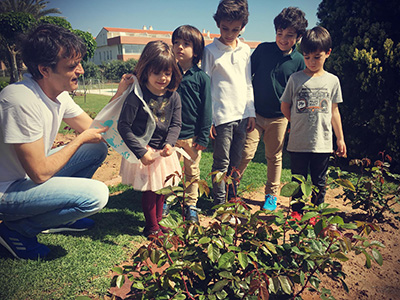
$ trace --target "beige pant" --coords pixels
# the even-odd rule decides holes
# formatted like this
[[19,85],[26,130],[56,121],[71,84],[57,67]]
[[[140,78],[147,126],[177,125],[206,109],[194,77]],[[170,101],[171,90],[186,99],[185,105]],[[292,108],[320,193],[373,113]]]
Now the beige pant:
[[265,155],[267,162],[267,180],[265,188],[265,194],[278,195],[279,188],[282,169],[282,153],[288,120],[284,117],[278,118],[265,118],[257,114],[256,117],[256,126],[254,130],[247,134],[246,140],[239,169],[242,175],[245,170],[249,162],[253,159],[262,135],[265,146]]
[[[194,162],[189,161],[188,159],[184,158],[184,174],[185,182],[191,182],[191,180],[200,180],[200,170],[199,165],[201,157],[201,150],[197,150],[193,145],[195,138],[191,138],[184,140],[177,140],[176,146],[183,148],[189,155],[194,161]],[[196,206],[198,198],[198,183],[192,183],[186,190],[186,194],[185,205],[191,205]]]

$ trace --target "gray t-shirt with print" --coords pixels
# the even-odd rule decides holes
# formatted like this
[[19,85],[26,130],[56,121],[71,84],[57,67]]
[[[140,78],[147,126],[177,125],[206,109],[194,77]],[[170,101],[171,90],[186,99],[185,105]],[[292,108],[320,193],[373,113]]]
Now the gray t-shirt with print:
[[303,70],[290,75],[288,83],[282,96],[281,101],[291,104],[291,119],[289,139],[287,150],[294,152],[302,152],[329,153],[333,151],[332,130],[332,126],[331,122],[332,116],[332,104],[343,102],[340,84],[338,77],[330,73],[326,72],[322,75],[317,77],[311,77],[305,74]]

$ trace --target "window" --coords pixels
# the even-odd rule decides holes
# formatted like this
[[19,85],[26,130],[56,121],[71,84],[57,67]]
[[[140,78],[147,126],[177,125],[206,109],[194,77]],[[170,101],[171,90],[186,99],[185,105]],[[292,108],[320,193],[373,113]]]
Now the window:
[[128,45],[122,45],[124,50],[124,53],[127,54],[141,54],[145,46],[146,45],[134,45],[130,44]]

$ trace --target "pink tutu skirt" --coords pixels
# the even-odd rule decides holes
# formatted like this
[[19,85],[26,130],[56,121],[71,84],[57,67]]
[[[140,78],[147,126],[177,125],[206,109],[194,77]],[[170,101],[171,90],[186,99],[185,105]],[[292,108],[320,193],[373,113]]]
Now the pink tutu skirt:
[[[167,181],[166,180],[169,175],[178,173],[182,174],[181,166],[176,152],[173,152],[173,154],[167,157],[160,156],[156,158],[155,162],[148,166],[143,165],[140,161],[137,163],[131,163],[123,158],[121,162],[120,174],[122,178],[122,183],[130,185],[136,190],[141,191],[156,191],[168,186],[176,186],[179,184],[180,178],[176,176],[172,177]],[[154,153],[161,152],[161,150],[157,150],[147,147],[148,150],[154,152]]]

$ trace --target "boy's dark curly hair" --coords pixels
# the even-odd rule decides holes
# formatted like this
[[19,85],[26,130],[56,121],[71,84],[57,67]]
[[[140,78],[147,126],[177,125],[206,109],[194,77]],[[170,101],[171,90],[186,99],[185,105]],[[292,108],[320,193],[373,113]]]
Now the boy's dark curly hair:
[[305,13],[303,11],[296,7],[289,7],[283,9],[280,14],[276,16],[274,20],[275,30],[276,31],[279,29],[285,29],[291,27],[293,27],[296,31],[298,37],[303,36],[305,32],[308,25],[308,22],[305,17]]
[[219,27],[221,20],[225,20],[230,22],[232,21],[236,21],[240,20],[242,23],[242,29],[248,22],[249,13],[248,10],[248,5],[247,0],[221,0],[219,4],[216,12],[213,17]]

